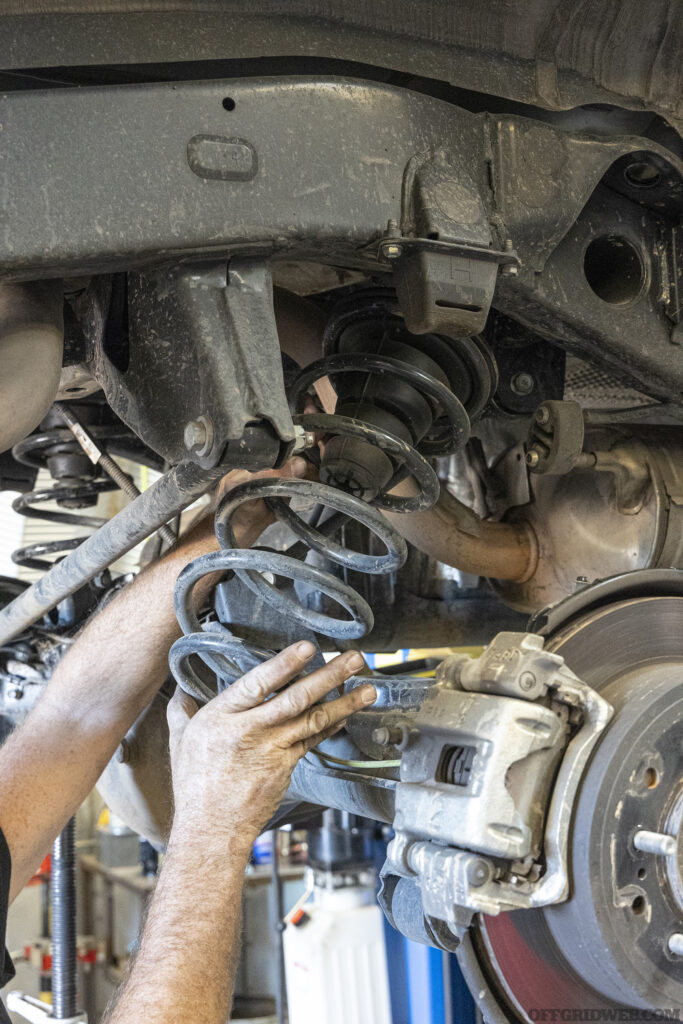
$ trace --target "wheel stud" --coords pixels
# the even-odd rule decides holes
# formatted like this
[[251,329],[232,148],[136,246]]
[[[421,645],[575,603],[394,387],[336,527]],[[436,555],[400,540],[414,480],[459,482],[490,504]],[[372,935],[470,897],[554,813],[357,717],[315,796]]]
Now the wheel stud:
[[665,834],[644,830],[640,830],[633,836],[633,843],[636,849],[642,852],[657,854],[663,856],[669,856],[675,853],[677,848],[677,843],[675,838]]

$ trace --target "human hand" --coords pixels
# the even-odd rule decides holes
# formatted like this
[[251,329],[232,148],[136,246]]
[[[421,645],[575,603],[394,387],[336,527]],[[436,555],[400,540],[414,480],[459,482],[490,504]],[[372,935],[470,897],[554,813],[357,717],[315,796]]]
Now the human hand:
[[[265,501],[260,499],[246,502],[235,510],[231,521],[238,547],[250,547],[265,529],[275,521],[275,517]],[[245,470],[233,470],[221,479],[215,493],[216,507],[225,495],[240,485],[248,481],[269,478],[305,478],[313,469],[312,465],[300,456],[294,456],[279,470],[266,470],[253,473]]]
[[350,715],[375,701],[377,694],[369,683],[329,702],[317,702],[364,666],[362,658],[356,651],[341,655],[325,666],[287,686],[303,669],[316,651],[308,641],[293,645],[244,676],[198,711],[194,700],[178,688],[168,708],[175,811],[170,846],[201,846],[205,854],[223,855],[228,845],[248,856],[252,843],[274,813],[286,792],[295,764],[308,751],[341,728]]

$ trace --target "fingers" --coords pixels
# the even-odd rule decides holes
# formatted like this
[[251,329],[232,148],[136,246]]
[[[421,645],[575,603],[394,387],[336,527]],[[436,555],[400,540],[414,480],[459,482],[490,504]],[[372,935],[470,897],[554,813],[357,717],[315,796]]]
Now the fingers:
[[291,763],[294,767],[298,761],[302,757],[327,739],[339,732],[347,722],[343,721],[317,734],[300,741],[293,744],[290,748]]
[[332,701],[321,703],[309,708],[299,716],[283,725],[279,733],[278,741],[283,744],[295,745],[301,742],[309,749],[314,746],[321,734],[334,732],[354,713],[370,706],[377,699],[377,692],[372,684],[365,684]]
[[267,697],[283,687],[288,682],[300,673],[315,654],[315,647],[309,641],[304,641],[287,648],[272,658],[248,672],[214,700],[231,712],[245,711],[261,705]]
[[298,717],[309,708],[316,704],[334,688],[342,685],[347,678],[360,670],[365,665],[362,656],[356,652],[350,652],[336,658],[325,666],[299,680],[290,686],[261,709],[260,719],[263,724],[276,725]]

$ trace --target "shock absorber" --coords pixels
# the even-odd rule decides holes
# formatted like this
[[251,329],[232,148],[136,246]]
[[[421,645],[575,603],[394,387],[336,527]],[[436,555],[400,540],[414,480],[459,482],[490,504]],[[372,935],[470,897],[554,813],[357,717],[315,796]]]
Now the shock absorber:
[[[99,528],[106,519],[79,511],[95,506],[101,493],[121,489],[131,498],[140,493],[132,481],[102,447],[118,442],[131,441],[138,443],[131,430],[121,423],[90,424],[86,429],[70,408],[56,403],[40,430],[15,445],[12,452],[16,460],[35,469],[47,468],[55,482],[53,486],[21,494],[13,503],[13,509],[22,516],[80,527]],[[58,555],[77,548],[88,535],[38,543],[13,551],[12,559],[16,564],[38,570],[48,570],[53,563],[45,556]],[[168,543],[174,543],[174,535],[166,526],[160,532]],[[41,507],[53,502],[66,511]]]
[[[440,482],[429,460],[457,451],[469,438],[470,416],[480,413],[494,387],[495,367],[482,344],[469,338],[457,343],[434,336],[409,335],[391,293],[374,289],[360,297],[351,297],[334,312],[325,335],[325,356],[299,373],[289,393],[294,422],[321,441],[320,482],[274,478],[248,482],[231,491],[216,508],[215,529],[221,550],[195,559],[179,574],[175,592],[175,610],[184,635],[171,647],[170,666],[181,687],[202,704],[216,694],[191,663],[195,654],[217,675],[219,689],[243,672],[245,654],[258,662],[273,653],[248,646],[221,623],[202,630],[192,598],[195,586],[208,573],[230,570],[268,605],[311,630],[338,641],[359,640],[373,628],[373,611],[355,590],[332,573],[285,554],[259,549],[238,549],[231,523],[233,513],[246,501],[263,498],[277,519],[286,524],[302,544],[344,569],[371,574],[394,573],[408,556],[405,541],[382,515],[382,511],[407,514],[431,508],[439,496]],[[380,540],[385,550],[378,555],[353,551],[335,538],[349,519],[358,521]],[[311,387],[328,376],[338,395],[335,414],[303,412]],[[294,586],[300,583],[327,596],[344,608],[347,617],[337,617],[303,605]],[[334,512],[320,527],[304,520],[284,499],[300,498]],[[390,492],[406,476],[414,479],[417,493],[405,498]],[[289,581],[285,587],[265,580],[264,573]]]

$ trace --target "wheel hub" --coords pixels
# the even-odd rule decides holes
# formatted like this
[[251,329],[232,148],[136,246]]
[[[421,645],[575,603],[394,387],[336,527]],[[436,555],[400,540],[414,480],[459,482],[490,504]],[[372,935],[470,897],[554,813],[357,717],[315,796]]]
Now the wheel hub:
[[571,669],[598,691],[615,707],[615,715],[597,748],[582,781],[574,813],[571,844],[571,897],[565,904],[481,919],[474,941],[480,965],[509,1020],[534,1020],[542,1010],[595,1010],[611,1008],[674,1010],[683,1006],[683,956],[676,953],[683,929],[683,597],[644,597],[589,611],[551,638],[546,648],[563,655]]

